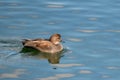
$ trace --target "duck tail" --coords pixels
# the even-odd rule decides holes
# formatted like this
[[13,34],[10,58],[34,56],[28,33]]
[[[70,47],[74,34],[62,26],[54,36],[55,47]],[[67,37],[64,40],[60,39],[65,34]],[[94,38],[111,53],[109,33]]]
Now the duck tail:
[[24,46],[26,42],[31,41],[28,39],[23,39],[22,43]]

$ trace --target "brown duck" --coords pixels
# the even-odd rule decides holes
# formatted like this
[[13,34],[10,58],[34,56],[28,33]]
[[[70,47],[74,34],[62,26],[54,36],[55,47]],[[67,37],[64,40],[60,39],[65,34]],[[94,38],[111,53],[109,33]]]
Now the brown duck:
[[23,41],[22,42],[24,47],[31,47],[36,49],[42,52],[49,53],[55,53],[59,52],[63,50],[63,47],[61,43],[60,45],[61,39],[61,35],[59,34],[54,34],[48,39],[36,39],[30,40],[26,39]]

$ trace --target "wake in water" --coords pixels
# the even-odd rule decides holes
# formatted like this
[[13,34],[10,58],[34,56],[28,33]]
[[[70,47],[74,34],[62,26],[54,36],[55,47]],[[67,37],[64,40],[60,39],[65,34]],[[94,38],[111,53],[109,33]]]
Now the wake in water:
[[0,41],[0,48],[1,50],[0,55],[0,59],[3,60],[8,60],[16,58],[21,57],[25,58],[30,57],[38,59],[47,59],[49,63],[54,64],[58,64],[60,62],[60,58],[63,57],[65,53],[69,53],[72,51],[67,47],[65,47],[63,51],[60,52],[55,54],[43,53],[39,51],[32,48],[28,48],[24,47],[23,49],[22,42],[19,40],[13,39],[9,40],[11,39],[3,39],[1,40]]
[[21,48],[22,48],[21,44],[22,46],[21,41],[14,39],[0,39],[0,51],[1,49],[0,55],[0,59],[7,59],[13,56],[18,55]]

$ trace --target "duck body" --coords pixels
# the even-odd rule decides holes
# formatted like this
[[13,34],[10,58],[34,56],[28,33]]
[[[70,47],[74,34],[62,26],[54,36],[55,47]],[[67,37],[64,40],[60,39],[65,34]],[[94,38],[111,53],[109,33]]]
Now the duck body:
[[54,34],[49,38],[51,39],[39,39],[27,40],[27,39],[22,42],[24,47],[31,47],[36,49],[42,52],[49,53],[55,53],[59,52],[63,50],[63,47],[61,43],[60,45],[61,38],[60,34]]

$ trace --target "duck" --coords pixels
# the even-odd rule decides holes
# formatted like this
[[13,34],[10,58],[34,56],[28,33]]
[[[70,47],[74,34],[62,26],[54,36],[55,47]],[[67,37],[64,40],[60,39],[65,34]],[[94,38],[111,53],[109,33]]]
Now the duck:
[[44,39],[40,38],[36,39],[24,39],[22,42],[23,46],[25,47],[29,47],[39,50],[40,52],[51,53],[57,53],[63,50],[63,45],[61,44],[62,38],[61,40],[61,35],[57,33],[56,33],[52,35],[51,35],[49,39]]

